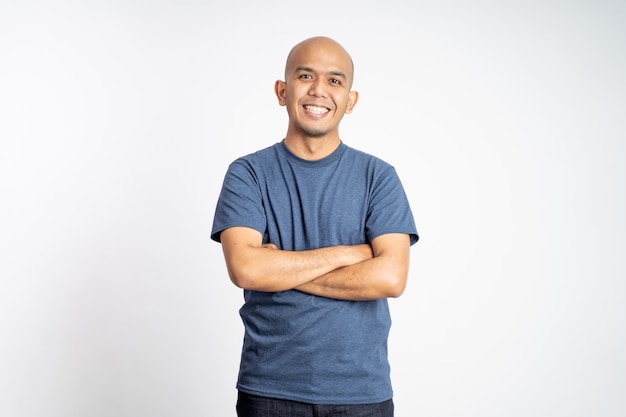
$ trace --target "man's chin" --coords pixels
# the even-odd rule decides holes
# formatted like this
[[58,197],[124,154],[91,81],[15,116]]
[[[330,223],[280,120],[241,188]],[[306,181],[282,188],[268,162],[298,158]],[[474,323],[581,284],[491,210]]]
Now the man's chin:
[[311,138],[317,138],[321,139],[327,136],[331,131],[327,129],[318,128],[320,129],[313,128],[309,128],[307,129],[303,129],[307,136]]

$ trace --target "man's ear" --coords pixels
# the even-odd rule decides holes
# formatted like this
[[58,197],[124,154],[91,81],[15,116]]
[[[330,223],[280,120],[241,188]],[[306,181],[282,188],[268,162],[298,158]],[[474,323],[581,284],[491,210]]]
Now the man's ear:
[[356,91],[350,91],[349,94],[348,101],[345,113],[348,114],[352,113],[353,109],[356,104],[358,100],[358,92]]
[[286,83],[282,81],[278,80],[277,80],[274,87],[276,96],[277,96],[278,100],[280,106],[285,106],[286,104]]

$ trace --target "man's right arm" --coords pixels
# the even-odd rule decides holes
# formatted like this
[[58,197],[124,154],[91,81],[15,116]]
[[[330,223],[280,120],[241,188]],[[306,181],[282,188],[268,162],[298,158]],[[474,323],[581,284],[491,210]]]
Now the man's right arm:
[[262,234],[256,230],[245,227],[232,227],[221,232],[220,237],[229,275],[233,283],[237,286],[244,289],[269,292],[275,292],[289,290],[311,281],[336,269],[365,261],[373,257],[371,246],[367,244],[349,246],[345,245],[302,251],[293,251],[277,250],[276,246],[262,243]]

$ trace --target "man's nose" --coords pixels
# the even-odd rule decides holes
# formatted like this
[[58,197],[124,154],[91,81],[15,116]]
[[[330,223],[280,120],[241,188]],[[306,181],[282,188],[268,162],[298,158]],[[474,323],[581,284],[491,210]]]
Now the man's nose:
[[326,85],[322,79],[317,79],[312,82],[309,92],[310,95],[317,97],[326,97]]

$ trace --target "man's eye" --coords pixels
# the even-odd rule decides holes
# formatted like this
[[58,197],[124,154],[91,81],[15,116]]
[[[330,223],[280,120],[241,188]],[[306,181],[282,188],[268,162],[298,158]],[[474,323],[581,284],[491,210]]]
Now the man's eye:
[[300,78],[305,79],[309,79],[312,77],[308,74],[302,74],[298,77]]
[[341,81],[337,79],[333,78],[334,79],[330,79],[330,82],[333,84],[341,84]]

